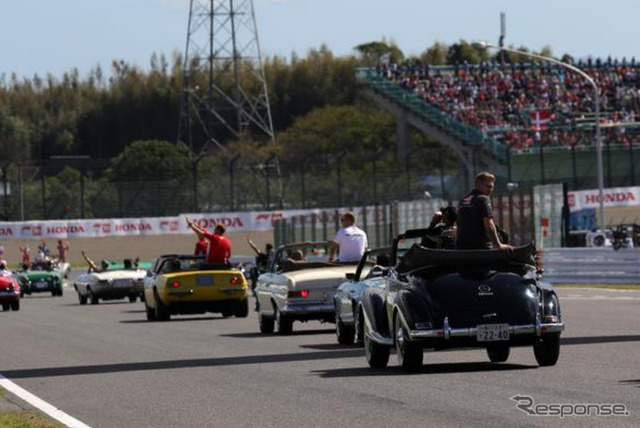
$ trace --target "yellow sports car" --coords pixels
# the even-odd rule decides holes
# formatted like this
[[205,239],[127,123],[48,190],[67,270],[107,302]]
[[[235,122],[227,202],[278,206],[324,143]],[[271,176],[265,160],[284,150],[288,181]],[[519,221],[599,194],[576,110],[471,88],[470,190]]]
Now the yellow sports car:
[[145,303],[147,320],[152,321],[168,321],[173,314],[200,314],[208,312],[218,312],[225,316],[248,317],[248,283],[242,272],[227,265],[208,265],[203,263],[202,258],[186,255],[164,255],[157,259],[152,268],[148,272],[144,282]]

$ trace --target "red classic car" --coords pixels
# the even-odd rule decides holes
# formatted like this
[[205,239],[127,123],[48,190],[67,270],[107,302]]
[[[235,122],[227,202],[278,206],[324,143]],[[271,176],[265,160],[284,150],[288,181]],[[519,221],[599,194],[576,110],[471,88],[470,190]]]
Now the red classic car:
[[8,311],[10,309],[17,312],[20,308],[20,296],[21,298],[20,286],[17,280],[10,276],[0,276],[0,303],[4,311]]

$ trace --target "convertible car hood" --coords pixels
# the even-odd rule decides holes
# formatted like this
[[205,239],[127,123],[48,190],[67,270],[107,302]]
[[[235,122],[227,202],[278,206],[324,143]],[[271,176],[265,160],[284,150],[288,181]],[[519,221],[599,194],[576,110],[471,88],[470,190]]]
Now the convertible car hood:
[[345,266],[326,267],[311,269],[304,269],[296,271],[288,272],[285,275],[290,278],[295,286],[301,285],[305,288],[337,288],[341,283],[345,281],[346,274],[355,272],[357,265],[343,265]]

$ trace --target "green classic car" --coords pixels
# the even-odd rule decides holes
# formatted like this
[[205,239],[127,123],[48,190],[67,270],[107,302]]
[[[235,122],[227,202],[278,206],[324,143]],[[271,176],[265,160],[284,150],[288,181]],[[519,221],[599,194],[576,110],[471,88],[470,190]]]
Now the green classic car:
[[23,293],[29,295],[33,293],[51,292],[52,296],[63,296],[63,272],[55,269],[50,269],[34,266],[31,270],[19,272],[20,274],[25,276],[29,280],[25,287],[23,287]]

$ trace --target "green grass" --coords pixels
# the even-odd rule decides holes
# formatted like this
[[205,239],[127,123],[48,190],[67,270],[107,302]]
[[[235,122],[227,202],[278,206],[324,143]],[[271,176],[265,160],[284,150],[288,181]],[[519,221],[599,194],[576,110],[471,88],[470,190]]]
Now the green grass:
[[5,396],[6,392],[3,388],[0,387],[0,398]]
[[7,428],[61,428],[63,425],[41,414],[34,410],[28,410],[30,411],[18,412],[10,412],[0,413],[0,427]]
[[573,284],[554,284],[554,287],[559,288],[590,288],[603,289],[626,290],[640,290],[640,284],[604,284],[582,283],[575,283]]

